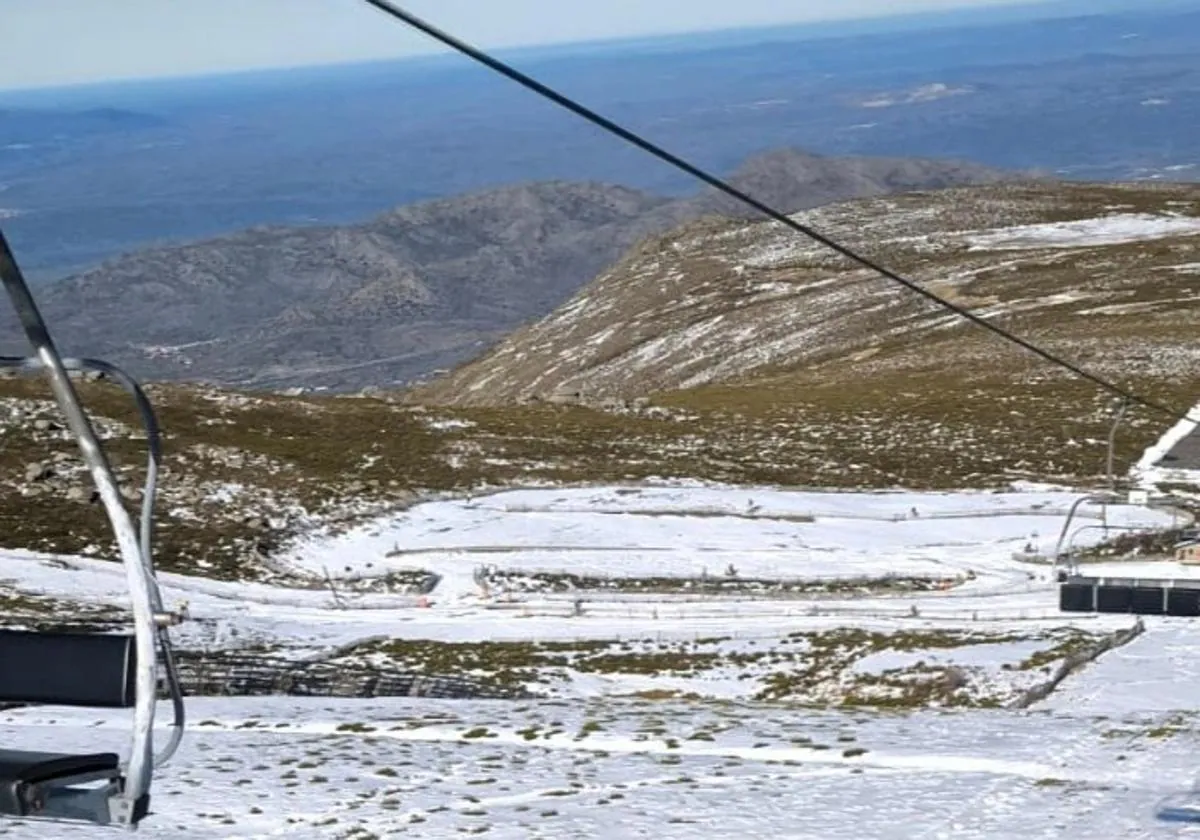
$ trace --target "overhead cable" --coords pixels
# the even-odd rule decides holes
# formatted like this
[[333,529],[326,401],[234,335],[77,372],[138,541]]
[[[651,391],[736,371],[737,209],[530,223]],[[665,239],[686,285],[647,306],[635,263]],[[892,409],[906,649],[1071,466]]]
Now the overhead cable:
[[1196,419],[1149,398],[1139,395],[1009,331],[963,306],[954,303],[898,273],[744,192],[721,178],[673,153],[476,47],[437,27],[389,0],[364,0],[367,4],[550,101],[723,193],[745,204],[771,219],[821,244],[921,296],[942,308],[1105,390],[1130,402],[1179,419]]

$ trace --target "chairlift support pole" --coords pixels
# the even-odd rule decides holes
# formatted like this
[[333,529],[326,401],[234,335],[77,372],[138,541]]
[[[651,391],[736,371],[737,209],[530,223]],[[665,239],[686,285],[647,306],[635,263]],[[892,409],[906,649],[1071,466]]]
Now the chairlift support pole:
[[1128,410],[1129,402],[1127,398],[1121,398],[1118,408],[1108,435],[1108,445],[1106,465],[1106,473],[1109,489],[1115,492],[1116,486],[1114,472],[1115,448],[1115,439],[1118,428]]
[[1072,573],[1075,571],[1075,565],[1071,560],[1071,556],[1065,556],[1063,552],[1064,546],[1068,541],[1071,525],[1075,518],[1078,508],[1085,503],[1091,503],[1104,505],[1118,500],[1114,492],[1104,494],[1091,494],[1079,497],[1072,505],[1065,520],[1054,550],[1054,566],[1056,570],[1063,571],[1058,568],[1065,561],[1068,567],[1065,571]]
[[[1111,492],[1116,493],[1116,479],[1114,473],[1115,447],[1115,440],[1118,428],[1128,410],[1129,404],[1128,398],[1122,397],[1119,401],[1112,425],[1108,434],[1106,464],[1106,475],[1108,488]],[[1103,526],[1108,529],[1107,511],[1108,503],[1101,503],[1101,513]]]
[[45,370],[56,400],[78,445],[109,519],[119,547],[131,600],[136,653],[135,701],[132,742],[124,773],[124,788],[113,801],[113,821],[130,827],[139,820],[138,804],[149,792],[153,766],[152,738],[157,692],[157,642],[160,622],[166,622],[159,591],[150,566],[150,559],[144,556],[137,531],[122,501],[118,484],[110,464],[86,415],[58,351],[4,235],[0,230],[0,278],[39,361]]

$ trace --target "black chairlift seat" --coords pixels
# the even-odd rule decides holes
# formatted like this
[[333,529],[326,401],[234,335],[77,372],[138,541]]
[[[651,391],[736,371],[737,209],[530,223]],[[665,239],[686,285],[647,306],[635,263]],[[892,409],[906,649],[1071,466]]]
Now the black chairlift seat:
[[1065,612],[1105,613],[1200,618],[1200,578],[1160,579],[1145,579],[1065,575],[1060,582],[1060,609]]
[[[87,804],[93,799],[106,800],[120,785],[119,756],[113,752],[83,755],[0,750],[0,813],[11,816],[44,816],[89,819],[95,810]],[[80,789],[78,785],[93,782],[105,782],[112,788]]]
[[[40,633],[0,629],[0,702],[115,708],[129,708],[135,704],[136,648],[133,636],[74,633]],[[111,798],[120,792],[123,784],[119,757],[114,753],[67,754],[0,749],[0,815],[88,821],[105,824],[114,820],[109,811]],[[148,795],[137,802],[131,822],[136,823],[148,810]]]
[[113,635],[67,632],[41,633],[0,629],[0,700],[7,702],[114,708],[127,708],[133,705],[136,695],[134,678],[136,662],[135,643],[132,635]]

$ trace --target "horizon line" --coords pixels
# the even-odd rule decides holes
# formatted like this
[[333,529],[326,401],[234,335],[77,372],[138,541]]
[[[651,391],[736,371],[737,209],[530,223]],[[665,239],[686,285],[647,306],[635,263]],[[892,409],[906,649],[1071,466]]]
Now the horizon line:
[[[885,33],[898,24],[946,19],[945,27],[972,26],[971,18],[994,16],[1020,18],[1026,13],[1072,6],[1070,0],[1020,0],[1013,2],[994,1],[986,5],[804,21],[729,26],[561,41],[553,41],[497,47],[489,50],[494,55],[516,58],[534,53],[545,59],[573,57],[582,51],[644,46],[649,47],[676,40],[738,35],[751,36],[789,30],[813,30],[813,36],[799,40],[813,40]],[[458,59],[454,51],[431,44],[429,50],[393,56],[246,67],[235,69],[115,77],[24,86],[0,86],[0,95],[34,95],[58,92],[73,92],[98,87],[152,85],[161,83],[214,81],[241,77],[283,75],[312,70],[348,69],[392,64],[449,61]],[[821,30],[840,30],[864,27],[866,31],[855,32],[836,31],[821,35]],[[1079,14],[1073,10],[1065,16]]]

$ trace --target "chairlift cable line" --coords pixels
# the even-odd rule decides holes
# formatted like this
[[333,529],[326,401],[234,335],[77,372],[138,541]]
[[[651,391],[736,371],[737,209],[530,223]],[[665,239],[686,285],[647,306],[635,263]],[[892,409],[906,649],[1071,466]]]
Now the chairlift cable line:
[[1181,420],[1196,421],[1194,417],[1142,396],[1085,369],[995,324],[966,308],[952,302],[925,288],[918,283],[857,252],[810,226],[800,222],[732,185],[723,179],[688,161],[484,51],[468,43],[388,0],[364,0],[367,4],[567,110],[700,181],[756,210],[771,219],[803,235],[923,297],[944,309],[981,327],[1041,358],[1128,401]]

